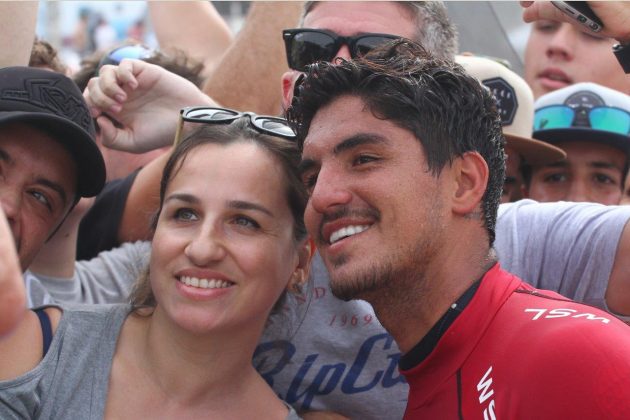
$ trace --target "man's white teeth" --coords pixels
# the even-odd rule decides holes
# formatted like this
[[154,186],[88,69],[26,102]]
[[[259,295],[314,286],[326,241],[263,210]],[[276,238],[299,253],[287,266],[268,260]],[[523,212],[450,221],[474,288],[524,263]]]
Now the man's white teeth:
[[362,232],[368,229],[370,227],[367,225],[350,225],[352,226],[347,226],[340,229],[332,233],[330,237],[330,244],[333,244],[339,240]]
[[193,277],[182,276],[179,280],[183,283],[189,286],[205,289],[224,288],[228,287],[232,285],[232,283],[227,281],[215,279],[200,279]]

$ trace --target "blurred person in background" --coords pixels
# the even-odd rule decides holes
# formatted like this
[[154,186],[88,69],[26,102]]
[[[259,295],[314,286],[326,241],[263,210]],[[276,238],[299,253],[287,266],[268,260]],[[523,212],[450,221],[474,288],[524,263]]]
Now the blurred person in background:
[[34,41],[28,65],[29,67],[33,67],[46,69],[70,76],[70,71],[67,65],[60,58],[57,50],[48,42],[36,37]]
[[544,94],[580,82],[593,82],[626,93],[630,93],[630,79],[625,74],[611,50],[616,40],[596,33],[583,31],[569,23],[542,19],[532,23],[531,32],[526,45],[525,56],[525,79],[533,90],[536,99]]
[[558,201],[593,202],[610,205],[619,204],[624,190],[624,184],[628,170],[628,156],[630,152],[630,96],[594,83],[579,83],[546,94],[537,99],[535,103],[534,138],[559,146],[568,153],[565,161],[544,165],[533,165],[527,179],[529,197],[542,202]]
[[502,128],[506,141],[504,148],[507,156],[505,180],[501,199],[502,203],[516,201],[522,198],[525,190],[524,177],[523,171],[527,164],[534,164],[538,165],[551,164],[565,159],[566,155],[562,150],[550,144],[532,138],[534,99],[530,88],[522,78],[502,64],[492,59],[467,55],[457,55],[456,60],[468,73],[477,79],[492,92],[497,101],[497,106],[502,122]]

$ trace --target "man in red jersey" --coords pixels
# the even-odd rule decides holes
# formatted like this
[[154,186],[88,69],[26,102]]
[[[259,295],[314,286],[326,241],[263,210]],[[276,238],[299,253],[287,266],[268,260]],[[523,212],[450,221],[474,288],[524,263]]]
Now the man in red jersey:
[[401,349],[400,367],[411,387],[405,417],[409,419],[432,418],[619,418],[630,416],[630,390],[622,385],[630,373],[630,328],[603,311],[570,301],[553,292],[535,289],[499,267],[492,247],[504,172],[503,136],[493,97],[458,66],[432,58],[419,46],[408,41],[396,41],[362,59],[331,65],[323,62],[311,67],[289,112],[302,148],[302,177],[311,193],[304,219],[330,275],[331,290],[339,299],[365,299]]

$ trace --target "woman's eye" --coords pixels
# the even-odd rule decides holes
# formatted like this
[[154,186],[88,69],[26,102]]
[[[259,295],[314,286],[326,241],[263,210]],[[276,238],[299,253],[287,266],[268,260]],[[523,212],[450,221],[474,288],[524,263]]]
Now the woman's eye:
[[234,224],[245,227],[256,229],[260,228],[260,226],[257,222],[250,218],[245,216],[238,216],[234,218]]
[[194,221],[198,219],[196,213],[190,209],[184,208],[180,209],[177,209],[174,214],[174,218],[178,220],[187,221]]

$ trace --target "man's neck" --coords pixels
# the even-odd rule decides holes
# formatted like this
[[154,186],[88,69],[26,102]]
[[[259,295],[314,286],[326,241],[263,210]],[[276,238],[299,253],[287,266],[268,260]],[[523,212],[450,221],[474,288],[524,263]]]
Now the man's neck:
[[496,262],[496,256],[493,249],[485,249],[485,251],[476,255],[471,255],[467,263],[453,264],[444,263],[434,265],[438,270],[430,269],[423,273],[410,273],[399,281],[394,287],[389,287],[384,290],[373,291],[361,297],[373,306],[376,316],[384,327],[393,337],[404,354],[416,345],[445,313],[452,304],[474,283],[482,277]]

